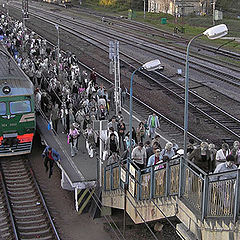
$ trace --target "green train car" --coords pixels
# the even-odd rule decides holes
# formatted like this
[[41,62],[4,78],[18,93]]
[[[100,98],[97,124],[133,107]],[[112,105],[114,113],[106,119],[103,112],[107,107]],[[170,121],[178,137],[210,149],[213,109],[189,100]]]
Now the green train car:
[[21,70],[12,57],[10,57],[4,47],[0,44],[0,157],[5,156],[11,156],[16,155],[27,154],[31,152],[32,146],[33,137],[35,132],[36,125],[36,121],[34,108],[34,87],[32,83],[25,73]]

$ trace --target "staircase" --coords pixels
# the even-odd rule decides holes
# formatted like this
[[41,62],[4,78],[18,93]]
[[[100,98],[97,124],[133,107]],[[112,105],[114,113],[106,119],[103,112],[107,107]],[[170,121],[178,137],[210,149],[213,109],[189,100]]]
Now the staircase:
[[115,163],[104,168],[103,173],[103,179],[102,202],[103,206],[120,209],[124,209],[124,203],[126,200],[126,210],[129,215],[135,224],[142,223],[144,219],[147,222],[175,216],[182,222],[176,226],[178,230],[185,239],[194,240],[240,240],[239,217],[239,188],[240,170],[236,170],[236,178],[220,181],[216,180],[218,175],[208,175],[192,163],[180,158],[168,163],[156,165],[142,171],[132,164],[128,163],[121,165]]

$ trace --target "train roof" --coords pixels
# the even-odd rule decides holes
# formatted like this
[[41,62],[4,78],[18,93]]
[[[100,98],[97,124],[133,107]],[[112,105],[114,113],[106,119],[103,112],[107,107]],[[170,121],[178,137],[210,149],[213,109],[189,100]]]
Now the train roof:
[[[25,73],[24,73],[2,45],[0,45],[0,97],[16,96],[21,95],[32,95],[34,92],[34,88],[32,83]],[[10,63],[10,72],[9,69],[9,61]]]

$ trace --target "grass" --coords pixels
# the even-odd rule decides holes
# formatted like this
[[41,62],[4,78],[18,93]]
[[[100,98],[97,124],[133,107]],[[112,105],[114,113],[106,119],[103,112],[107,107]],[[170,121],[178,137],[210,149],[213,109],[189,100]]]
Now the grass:
[[[182,35],[183,37],[190,38],[201,33],[206,29],[212,26],[212,16],[200,16],[192,15],[185,17],[182,19],[178,18],[176,24],[174,17],[171,15],[163,13],[150,13],[146,12],[146,19],[143,18],[143,11],[134,11],[134,15],[133,19],[136,21],[142,22],[166,31],[173,33],[174,27],[180,27],[178,28],[184,27],[185,31]],[[99,4],[99,0],[83,0],[83,6],[89,8],[93,9],[93,10],[116,15],[128,16],[128,11],[130,4],[123,4],[120,6],[103,6]],[[228,37],[240,37],[240,31],[239,27],[240,23],[240,19],[234,18],[229,18],[229,17],[215,23],[218,24],[224,23],[229,27],[229,32]],[[202,41],[207,44],[215,46],[219,46],[230,40],[217,40],[213,41],[209,40],[205,37],[202,37]],[[223,47],[233,51],[240,52],[240,42],[232,42]],[[161,18],[167,18],[167,24],[161,24]]]

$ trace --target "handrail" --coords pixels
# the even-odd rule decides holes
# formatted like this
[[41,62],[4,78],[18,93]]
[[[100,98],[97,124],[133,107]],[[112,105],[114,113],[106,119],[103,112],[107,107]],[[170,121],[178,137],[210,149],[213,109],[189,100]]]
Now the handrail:
[[[157,164],[142,170],[137,169],[131,161],[131,165],[137,171],[134,177],[129,168],[124,168],[127,178],[126,182],[122,182],[121,175],[120,177],[121,168],[124,167],[121,163],[115,163],[105,168],[105,172],[117,167],[119,168],[119,179],[113,181],[118,181],[120,189],[125,184],[129,185],[129,178],[134,179],[135,189],[133,193],[129,188],[128,190],[135,200],[138,201],[146,199],[153,201],[154,198],[167,197],[177,194],[180,199],[183,198],[190,203],[191,207],[195,209],[195,211],[199,212],[202,221],[207,218],[219,217],[223,216],[224,217],[233,218],[235,223],[238,219],[240,204],[238,200],[240,196],[240,185],[237,180],[240,179],[240,169],[233,170],[225,172],[227,174],[236,173],[236,177],[232,177],[222,180],[216,180],[212,181],[212,178],[218,176],[222,176],[222,173],[207,174],[193,163],[189,161],[185,161],[180,159],[179,163],[175,163],[176,159],[172,161]],[[222,200],[219,195],[223,196],[227,195],[231,195],[229,205],[224,206],[229,212],[230,214],[226,216],[223,212],[218,210]],[[156,192],[155,182],[159,177],[164,185]],[[165,168],[154,170],[158,165],[164,165]],[[218,198],[220,203],[214,202],[213,198]],[[213,205],[217,210],[216,214],[211,208]],[[107,174],[111,179],[117,175]],[[234,199],[234,210],[229,208],[233,206],[232,199]],[[181,168],[185,169],[182,175],[180,167]],[[193,174],[186,174],[186,169],[188,169],[188,172]],[[183,194],[179,195],[180,188]],[[233,183],[237,183],[235,187],[233,187]],[[105,187],[106,182],[102,183]],[[177,165],[179,168],[175,169]],[[213,186],[215,190],[213,192]],[[225,215],[221,215],[222,212]],[[159,173],[160,175],[155,175]]]

